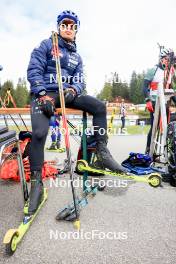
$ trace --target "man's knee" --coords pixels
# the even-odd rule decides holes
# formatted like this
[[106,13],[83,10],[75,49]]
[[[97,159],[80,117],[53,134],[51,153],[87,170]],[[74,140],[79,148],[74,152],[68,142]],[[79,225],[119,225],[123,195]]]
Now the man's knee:
[[96,109],[96,114],[102,114],[106,115],[106,106],[103,102],[99,101],[98,102]]
[[37,130],[33,130],[32,134],[32,138],[33,137],[37,139],[40,140],[46,137],[48,133],[48,130],[44,129],[35,129]]

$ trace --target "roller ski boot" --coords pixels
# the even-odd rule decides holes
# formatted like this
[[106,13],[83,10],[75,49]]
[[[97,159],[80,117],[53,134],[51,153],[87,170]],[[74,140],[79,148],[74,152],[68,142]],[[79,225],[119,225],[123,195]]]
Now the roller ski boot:
[[47,193],[47,189],[42,187],[44,186],[43,185],[41,177],[41,172],[37,171],[33,172],[32,171],[31,180],[31,190],[29,198],[29,201],[27,201],[24,207],[24,217],[22,222],[17,229],[9,229],[6,234],[4,238],[3,243],[5,244],[5,248],[6,254],[10,256],[13,255],[17,248],[17,246],[21,241],[24,236],[27,232],[30,227],[30,226],[42,207],[47,199],[48,194]]
[[107,147],[107,141],[105,140],[101,140],[97,142],[96,150],[96,154],[97,160],[95,164],[95,166],[96,168],[107,169],[113,172],[121,173],[123,173],[121,174],[129,172],[123,167],[115,161]]
[[51,152],[56,152],[60,153],[65,152],[65,148],[61,148],[61,144],[59,140],[58,142],[55,143],[54,141],[49,148],[46,148],[46,151]]
[[57,149],[57,145],[54,141],[48,149],[49,150],[57,150],[58,148]]
[[28,211],[28,215],[33,215],[35,213],[43,198],[44,189],[43,187],[42,176],[42,172],[40,171],[34,171],[32,172],[31,173],[31,188],[29,196],[29,202]]

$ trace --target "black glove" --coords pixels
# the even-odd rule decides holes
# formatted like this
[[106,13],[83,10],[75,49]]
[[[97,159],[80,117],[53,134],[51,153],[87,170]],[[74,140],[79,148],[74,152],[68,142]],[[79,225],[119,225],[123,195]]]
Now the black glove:
[[69,104],[75,99],[76,93],[74,89],[70,88],[69,88],[65,90],[64,93],[65,100],[65,104]]
[[49,118],[54,115],[55,109],[53,97],[52,99],[50,96],[44,95],[46,96],[42,96],[38,98],[39,104],[41,111],[43,111],[44,114]]

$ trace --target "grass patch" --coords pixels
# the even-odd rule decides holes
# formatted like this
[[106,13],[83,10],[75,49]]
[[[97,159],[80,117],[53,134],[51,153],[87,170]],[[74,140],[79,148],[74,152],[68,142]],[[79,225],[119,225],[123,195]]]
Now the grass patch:
[[[150,125],[141,126],[137,125],[133,126],[133,125],[131,126],[127,126],[125,127],[128,134],[133,135],[147,135],[150,128]],[[121,128],[120,126],[113,126],[113,130],[111,131],[114,131],[113,134],[120,134]]]
[[[20,128],[20,131],[26,131],[26,130],[25,126],[19,126],[19,130],[17,127],[18,126],[13,125],[15,126],[8,126],[9,130],[13,130],[17,132],[18,134]],[[31,126],[27,126],[28,130],[31,131],[32,131],[32,130]]]
[[143,126],[127,126],[127,132],[132,135],[139,134],[148,134],[149,128],[150,130],[150,125],[144,125],[146,126],[141,127]]

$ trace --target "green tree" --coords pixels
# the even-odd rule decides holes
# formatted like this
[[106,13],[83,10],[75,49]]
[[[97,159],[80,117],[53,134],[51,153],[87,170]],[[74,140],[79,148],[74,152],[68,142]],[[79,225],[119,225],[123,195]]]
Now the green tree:
[[111,101],[112,99],[112,87],[110,83],[107,82],[105,83],[103,88],[97,96],[98,99],[102,100]]
[[129,99],[129,88],[127,83],[126,82],[122,82],[120,78],[119,79],[119,75],[115,72],[113,76],[112,89],[112,95],[113,99],[114,99],[119,96],[120,96],[125,99]]
[[17,86],[15,92],[15,100],[17,107],[23,107],[27,105],[28,103],[29,105],[29,94],[26,83],[25,79],[23,79],[19,78]]
[[119,77],[117,73],[116,72],[113,74],[112,83],[112,95],[113,99],[119,96],[120,96],[121,92],[121,86],[119,81]]
[[121,83],[121,88],[122,86],[121,91],[121,97],[125,99],[129,100],[129,87],[127,83],[125,82],[123,83]]
[[134,103],[135,104],[143,103],[144,102],[144,98],[142,86],[143,86],[144,74],[137,74],[134,70],[131,77],[130,86],[130,101]]

